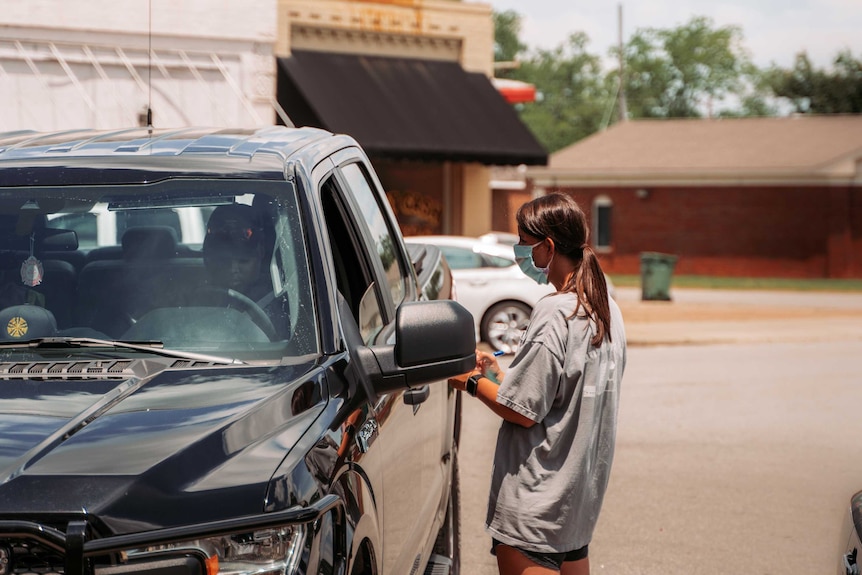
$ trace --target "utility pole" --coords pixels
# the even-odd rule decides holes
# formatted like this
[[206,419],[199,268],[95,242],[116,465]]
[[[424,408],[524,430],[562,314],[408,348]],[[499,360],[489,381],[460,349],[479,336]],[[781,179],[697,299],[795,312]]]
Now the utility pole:
[[623,15],[622,4],[618,4],[618,26],[619,48],[619,75],[618,94],[619,116],[619,121],[624,122],[628,120],[628,115],[625,88],[625,69],[624,64],[625,60],[623,34]]

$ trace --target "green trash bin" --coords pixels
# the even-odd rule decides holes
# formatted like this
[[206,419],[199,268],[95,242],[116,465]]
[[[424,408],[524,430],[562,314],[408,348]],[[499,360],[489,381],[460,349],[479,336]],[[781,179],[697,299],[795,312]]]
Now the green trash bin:
[[670,284],[677,257],[673,255],[654,252],[643,252],[640,257],[641,269],[642,300],[657,300],[670,301]]

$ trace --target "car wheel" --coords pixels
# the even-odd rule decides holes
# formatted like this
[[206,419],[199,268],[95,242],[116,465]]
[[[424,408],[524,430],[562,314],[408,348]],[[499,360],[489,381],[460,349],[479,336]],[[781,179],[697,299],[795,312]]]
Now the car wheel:
[[490,345],[494,351],[502,351],[506,353],[515,353],[518,349],[522,336],[528,325],[532,309],[528,306],[520,302],[508,301],[493,305],[484,316],[480,326],[480,333],[481,339]]

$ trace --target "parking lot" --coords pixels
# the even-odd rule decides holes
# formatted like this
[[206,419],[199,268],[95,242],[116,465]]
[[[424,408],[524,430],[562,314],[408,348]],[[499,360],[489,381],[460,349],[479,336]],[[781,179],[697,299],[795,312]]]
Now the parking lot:
[[[608,496],[591,549],[593,573],[633,574],[794,573],[835,573],[841,523],[847,498],[862,486],[862,461],[857,457],[862,428],[858,416],[862,337],[862,294],[674,290],[672,302],[641,302],[637,291],[623,288],[618,293],[630,343],[628,365],[623,384],[617,450]],[[496,573],[483,526],[491,461],[498,422],[479,402],[466,402],[462,451],[463,572],[480,575]]]

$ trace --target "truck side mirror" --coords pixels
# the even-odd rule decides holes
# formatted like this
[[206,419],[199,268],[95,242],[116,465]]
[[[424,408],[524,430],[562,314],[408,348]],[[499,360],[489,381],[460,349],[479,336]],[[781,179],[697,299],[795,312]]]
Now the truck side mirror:
[[475,367],[475,352],[474,321],[472,315],[460,304],[451,300],[437,300],[431,301],[406,303],[399,308],[396,317],[396,338],[395,351],[397,364],[403,368],[451,360],[462,360],[468,356],[472,364],[461,370],[461,364],[454,373],[446,373],[440,377],[447,377],[468,371]]
[[[376,361],[376,369],[365,371],[370,375],[374,389],[379,393],[421,385],[470,371],[475,368],[475,351],[476,347],[472,315],[460,304],[451,300],[437,300],[405,303],[396,311],[395,346],[374,346],[367,349]],[[367,370],[371,359],[367,355],[363,362]]]

